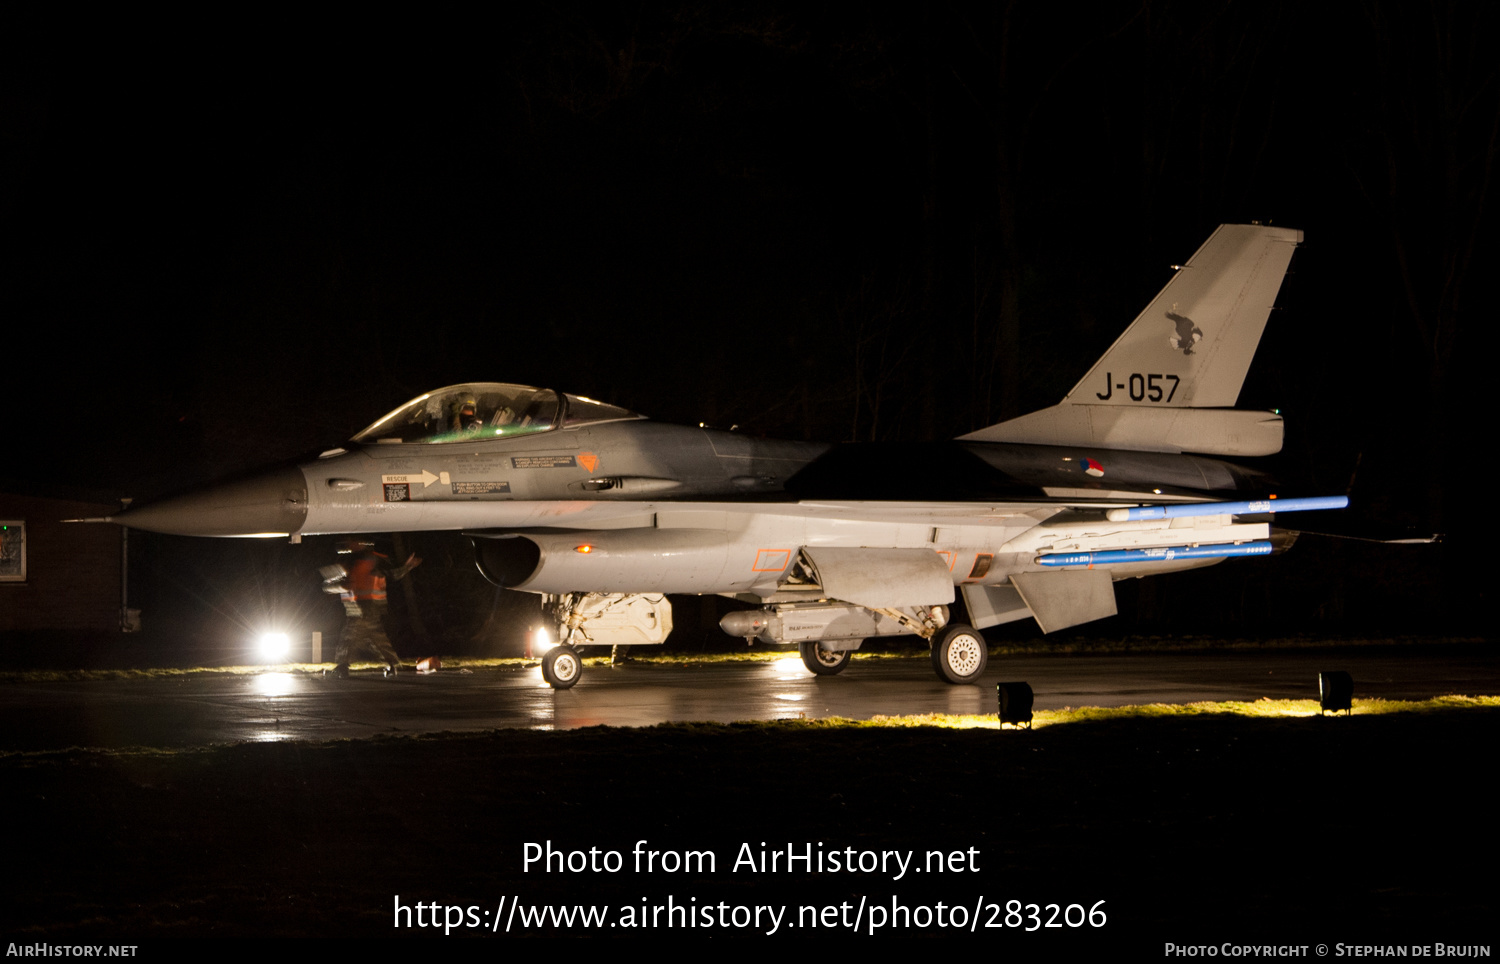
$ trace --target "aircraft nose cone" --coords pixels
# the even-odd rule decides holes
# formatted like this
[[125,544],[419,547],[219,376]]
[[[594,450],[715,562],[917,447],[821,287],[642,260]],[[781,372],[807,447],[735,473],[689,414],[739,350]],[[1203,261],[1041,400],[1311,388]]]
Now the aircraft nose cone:
[[115,516],[114,521],[132,528],[168,534],[203,536],[241,536],[286,535],[297,532],[306,520],[307,510],[306,480],[299,468],[291,467],[245,479],[209,487],[128,510]]

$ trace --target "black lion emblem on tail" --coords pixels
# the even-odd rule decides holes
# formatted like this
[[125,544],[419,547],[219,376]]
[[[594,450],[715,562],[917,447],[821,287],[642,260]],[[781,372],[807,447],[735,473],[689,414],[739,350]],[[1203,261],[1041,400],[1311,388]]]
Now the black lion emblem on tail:
[[1173,349],[1182,350],[1185,355],[1193,355],[1193,348],[1203,337],[1203,331],[1188,317],[1169,311],[1165,316],[1175,323],[1175,333],[1167,339]]

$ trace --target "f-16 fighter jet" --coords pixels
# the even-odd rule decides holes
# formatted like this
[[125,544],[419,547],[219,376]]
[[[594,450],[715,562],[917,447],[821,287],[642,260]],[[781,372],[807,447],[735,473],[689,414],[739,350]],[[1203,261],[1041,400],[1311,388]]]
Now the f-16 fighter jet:
[[[199,536],[304,535],[459,529],[472,540],[481,573],[496,585],[537,594],[554,628],[542,669],[549,684],[566,689],[581,678],[583,646],[662,643],[672,629],[669,594],[721,594],[750,604],[720,622],[730,635],[797,646],[810,672],[835,675],[866,638],[911,633],[930,641],[933,668],[949,684],[974,684],[987,667],[984,628],[1031,617],[1048,633],[1115,614],[1114,582],[1273,553],[1272,513],[1344,507],[1344,497],[1275,498],[1267,475],[1227,460],[1272,455],[1282,447],[1282,417],[1233,407],[1301,232],[1256,224],[1220,226],[1060,404],[952,440],[923,446],[828,445],[752,438],[731,432],[658,423],[620,407],[544,388],[489,382],[448,386],[413,399],[310,462],[124,511],[111,521],[144,530]],[[963,595],[968,625],[950,618],[957,595]]]

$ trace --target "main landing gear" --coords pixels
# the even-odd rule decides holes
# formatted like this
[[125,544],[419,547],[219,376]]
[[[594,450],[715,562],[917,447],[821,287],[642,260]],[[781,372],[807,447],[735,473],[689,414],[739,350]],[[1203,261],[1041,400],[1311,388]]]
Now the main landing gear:
[[931,656],[934,668],[940,678],[949,683],[960,685],[976,682],[985,670],[987,662],[987,646],[981,632],[962,624],[950,624],[932,638]]
[[987,644],[981,632],[968,625],[948,623],[949,609],[944,605],[893,608],[859,605],[829,598],[805,602],[785,602],[767,605],[758,610],[739,610],[723,617],[719,624],[728,635],[775,644],[796,644],[805,669],[820,677],[841,674],[864,639],[905,634],[917,635],[930,644],[933,667],[940,679],[949,684],[962,685],[978,683],[987,665]]
[[[950,684],[963,685],[977,682],[984,672],[987,664],[987,645],[981,633],[966,625],[952,624],[937,632],[933,637],[931,645],[931,656],[933,667],[940,679]],[[799,644],[799,652],[805,667],[814,674],[825,676],[836,675],[847,667],[852,652],[825,649],[815,641],[804,641]]]
[[814,674],[828,676],[835,675],[843,671],[849,663],[851,654],[849,650],[835,651],[822,648],[816,641],[804,641],[799,643],[799,652],[805,667]]

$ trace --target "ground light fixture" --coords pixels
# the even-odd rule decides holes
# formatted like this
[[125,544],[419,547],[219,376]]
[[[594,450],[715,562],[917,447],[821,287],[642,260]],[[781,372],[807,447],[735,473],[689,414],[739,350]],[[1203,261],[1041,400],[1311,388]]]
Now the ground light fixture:
[[287,633],[281,632],[265,632],[258,637],[256,645],[257,651],[265,663],[280,663],[285,662],[290,651],[290,639]]
[[539,658],[549,650],[558,645],[551,632],[545,625],[533,629],[527,637],[526,658]]
[[1342,671],[1328,671],[1319,673],[1320,710],[1324,714],[1331,710],[1335,712],[1342,710],[1346,715],[1350,715],[1352,708],[1353,680],[1349,673]]
[[1024,681],[1002,682],[997,684],[997,690],[999,706],[999,720],[1002,726],[1008,723],[1030,728],[1032,724],[1034,699],[1032,688]]

